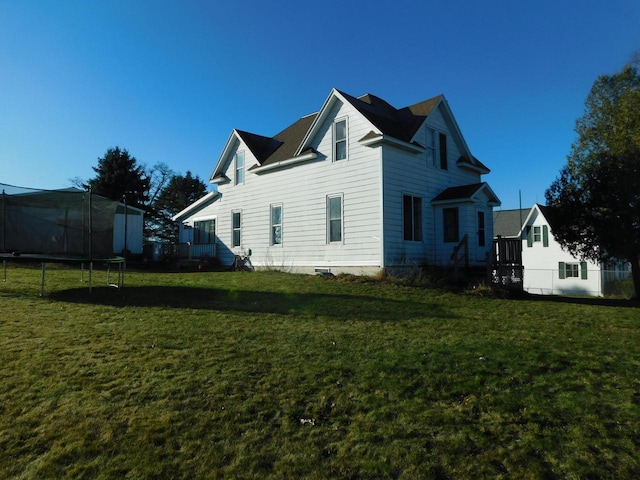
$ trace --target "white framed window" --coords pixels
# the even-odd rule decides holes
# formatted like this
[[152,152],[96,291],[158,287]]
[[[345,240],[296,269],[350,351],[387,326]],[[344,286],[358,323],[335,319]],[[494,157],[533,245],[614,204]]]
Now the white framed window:
[[207,220],[200,220],[194,221],[193,232],[193,240],[194,244],[211,244],[215,243],[215,237],[216,219],[209,219]]
[[270,207],[270,245],[282,245],[282,204],[272,204]]
[[430,127],[426,127],[426,151],[427,165],[431,165],[435,167],[436,165],[436,146],[435,142],[436,136],[436,131]]
[[448,170],[448,161],[447,140],[447,136],[443,133],[439,133],[439,148],[440,168],[443,170]]
[[533,229],[533,241],[534,243],[538,242],[542,242],[542,230],[541,226],[534,226]]
[[549,229],[547,225],[543,225],[541,226],[527,226],[525,231],[527,242],[527,247],[533,247],[535,243],[542,243],[543,247],[549,247]]
[[571,263],[559,262],[559,279],[575,278],[579,278],[583,280],[588,280],[588,268],[587,262],[583,261],[579,263]]
[[245,156],[243,150],[236,153],[234,161],[235,167],[235,185],[244,184],[245,162]]
[[417,196],[407,195],[403,195],[403,223],[404,241],[422,241],[422,198]]
[[578,278],[579,276],[579,266],[576,262],[576,264],[565,264],[565,277],[568,278]]
[[232,211],[232,246],[237,247],[241,246],[242,215],[240,211]]
[[333,195],[327,196],[327,243],[342,243],[343,239],[343,197],[341,193],[340,195]]
[[347,128],[347,119],[346,118],[335,121],[333,125],[333,149],[334,161],[346,160],[348,155]]

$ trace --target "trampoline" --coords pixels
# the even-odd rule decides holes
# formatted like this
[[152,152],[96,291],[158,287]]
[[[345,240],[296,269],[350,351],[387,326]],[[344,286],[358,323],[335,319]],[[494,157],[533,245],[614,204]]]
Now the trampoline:
[[[119,202],[111,200],[88,191],[84,191],[74,188],[59,190],[40,190],[1,184],[2,192],[0,199],[0,258],[3,262],[3,280],[7,282],[7,262],[40,263],[42,267],[41,286],[40,294],[44,294],[46,263],[80,264],[84,276],[84,265],[88,265],[90,292],[93,285],[92,278],[95,263],[107,264],[107,284],[119,289],[123,287],[126,267],[126,258],[114,255],[113,246],[114,219]],[[113,283],[110,278],[112,265],[117,267],[117,278]]]
[[[95,258],[92,260],[88,258],[52,256],[37,254],[21,254],[19,255],[0,253],[0,258],[3,264],[3,282],[7,281],[7,262],[41,263],[41,273],[40,296],[44,296],[46,267],[46,263],[73,264],[79,264],[82,272],[81,281],[84,281],[84,266],[88,264],[88,274],[89,292],[91,292],[93,287],[93,279],[94,263],[101,263],[107,265],[107,285],[119,289],[124,286],[124,277],[126,269],[126,258],[118,256],[110,258]],[[114,275],[116,276],[113,282],[111,269],[114,265],[116,268]]]

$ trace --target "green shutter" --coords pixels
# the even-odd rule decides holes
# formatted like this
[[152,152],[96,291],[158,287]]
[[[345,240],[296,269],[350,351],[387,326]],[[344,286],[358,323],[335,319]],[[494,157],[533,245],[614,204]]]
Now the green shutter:
[[527,239],[527,245],[528,247],[532,247],[533,245],[533,239],[532,228],[531,226],[527,226],[525,230]]
[[559,262],[559,278],[561,279],[565,279],[566,277],[566,271],[565,262]]
[[549,245],[549,240],[548,227],[547,225],[543,225],[543,247],[548,247]]
[[582,280],[586,280],[588,276],[587,267],[587,262],[584,262],[584,261],[580,263],[581,273],[581,278]]

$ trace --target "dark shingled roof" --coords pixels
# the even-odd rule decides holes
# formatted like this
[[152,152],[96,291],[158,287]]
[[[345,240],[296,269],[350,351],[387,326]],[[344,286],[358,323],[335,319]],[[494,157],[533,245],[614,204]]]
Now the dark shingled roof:
[[552,207],[536,204],[546,219],[552,231],[554,230],[554,226],[556,226],[560,220],[558,218],[557,211]]
[[236,130],[238,134],[247,146],[255,156],[259,163],[261,164],[279,148],[284,143],[273,138],[263,136],[239,130]]
[[[261,166],[273,164],[288,159],[293,158],[296,151],[317,115],[318,114],[312,114],[302,118],[279,133],[272,138],[253,135],[253,137],[258,138],[258,146],[263,149],[258,151],[264,153],[260,158],[257,153],[248,143],[247,145],[255,155]],[[244,141],[244,136],[241,135]]]
[[[357,98],[343,92],[339,92],[345,99],[385,135],[407,143],[411,142],[416,133],[426,118],[443,98],[443,94],[404,108],[397,109],[384,100],[371,94],[367,94]],[[314,113],[300,119],[273,137],[267,137],[250,133],[245,131],[235,130],[255,156],[259,163],[251,169],[276,163],[293,158],[295,154],[319,113]],[[470,159],[465,157],[458,160],[464,163],[486,169],[486,167],[474,157]]]
[[443,96],[441,95],[408,107],[397,109],[384,100],[371,94],[367,94],[357,98],[340,91],[341,94],[361,113],[384,134],[405,142],[410,142],[418,129]]
[[462,186],[450,187],[446,189],[434,198],[432,201],[460,200],[469,198],[475,194],[486,183],[477,183],[475,184],[466,185]]
[[494,236],[511,237],[515,237],[519,235],[523,223],[529,214],[530,209],[517,209],[513,210],[494,210],[493,214]]

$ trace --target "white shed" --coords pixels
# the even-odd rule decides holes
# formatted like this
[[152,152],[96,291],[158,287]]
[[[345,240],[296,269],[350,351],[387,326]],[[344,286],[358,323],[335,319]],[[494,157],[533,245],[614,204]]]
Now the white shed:
[[113,241],[113,252],[119,255],[127,250],[132,254],[142,254],[143,244],[144,210],[120,203],[117,208],[114,220]]

